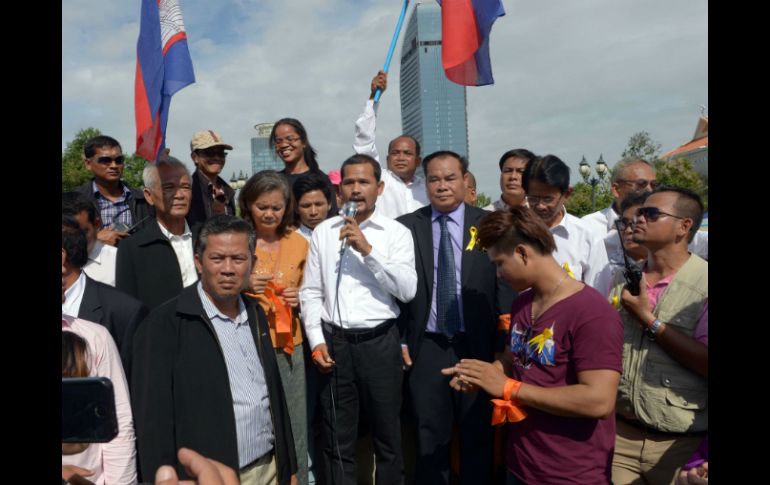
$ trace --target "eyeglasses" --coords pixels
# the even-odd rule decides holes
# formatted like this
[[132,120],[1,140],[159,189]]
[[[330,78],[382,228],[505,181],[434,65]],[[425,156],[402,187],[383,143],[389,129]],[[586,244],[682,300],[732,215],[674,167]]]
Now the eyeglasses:
[[633,219],[627,218],[624,217],[616,221],[617,227],[619,232],[623,232],[624,231],[628,228],[633,228],[634,224],[635,226],[635,222]]
[[203,149],[197,150],[197,153],[207,158],[222,157],[222,158],[227,157],[228,153],[223,149],[214,149],[210,148],[208,149]]
[[110,165],[114,161],[118,165],[123,165],[125,161],[125,157],[122,155],[115,157],[104,156],[98,157],[95,161],[102,165]]
[[638,191],[644,190],[648,186],[653,190],[660,184],[655,180],[638,179],[636,180],[619,179],[616,181],[632,185],[633,185],[635,190]]
[[544,205],[549,206],[555,202],[561,197],[547,196],[542,197],[538,196],[533,196],[527,195],[526,198],[527,201],[530,206],[536,206],[542,202]]
[[635,220],[638,220],[639,217],[644,217],[647,221],[654,222],[658,220],[662,216],[668,216],[673,217],[679,219],[686,219],[683,217],[678,216],[662,211],[656,207],[641,207],[637,209],[636,214]]
[[298,136],[288,136],[284,138],[276,138],[274,139],[274,143],[275,145],[279,145],[283,143],[284,141],[292,144],[302,139]]

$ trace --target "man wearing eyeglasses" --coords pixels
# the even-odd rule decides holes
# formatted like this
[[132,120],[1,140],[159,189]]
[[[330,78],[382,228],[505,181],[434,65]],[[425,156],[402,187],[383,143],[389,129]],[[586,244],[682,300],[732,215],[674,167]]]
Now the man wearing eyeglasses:
[[97,240],[116,247],[119,241],[135,229],[142,228],[154,215],[154,211],[146,201],[141,190],[131,188],[121,180],[124,170],[125,157],[118,141],[109,136],[99,135],[88,140],[84,146],[84,162],[86,169],[94,175],[90,180],[75,190],[93,199],[99,209],[103,228],[97,233]]
[[639,295],[631,295],[622,276],[616,275],[609,299],[621,301],[620,315],[624,324],[623,372],[618,389],[616,442],[612,468],[612,481],[617,485],[636,483],[673,484],[679,469],[696,449],[708,430],[708,263],[687,249],[702,221],[703,205],[699,196],[690,190],[676,187],[658,187],[639,207],[634,218],[633,240],[647,249],[648,257],[643,269]]
[[233,147],[225,143],[219,134],[211,130],[205,130],[194,133],[190,144],[191,157],[196,167],[195,171],[192,175],[192,199],[190,211],[187,217],[188,224],[192,227],[197,223],[201,223],[213,216],[222,214],[235,215],[234,190],[218,175],[222,172],[228,153],[224,150],[232,150]]

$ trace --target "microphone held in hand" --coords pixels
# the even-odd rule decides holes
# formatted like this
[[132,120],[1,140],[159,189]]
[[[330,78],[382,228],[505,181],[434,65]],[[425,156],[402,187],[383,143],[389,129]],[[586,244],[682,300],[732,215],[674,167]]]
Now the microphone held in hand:
[[[357,214],[358,210],[358,206],[357,202],[352,201],[348,201],[342,206],[341,213],[342,217],[352,217],[354,218]],[[346,237],[343,241],[340,251],[342,254],[348,246],[347,242],[348,242]]]

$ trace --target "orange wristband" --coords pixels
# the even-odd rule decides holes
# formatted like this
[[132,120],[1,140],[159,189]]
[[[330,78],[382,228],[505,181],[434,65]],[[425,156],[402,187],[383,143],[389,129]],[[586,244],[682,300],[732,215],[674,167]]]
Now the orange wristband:
[[319,349],[320,350],[316,350],[311,353],[311,357],[314,361],[316,358],[317,357],[321,357],[319,358],[323,359],[323,354],[321,350]]
[[508,422],[512,423],[520,421],[526,418],[527,414],[519,405],[517,398],[522,382],[509,378],[504,385],[503,395],[503,399],[492,399],[491,401],[494,405],[492,412],[492,425],[498,425]]

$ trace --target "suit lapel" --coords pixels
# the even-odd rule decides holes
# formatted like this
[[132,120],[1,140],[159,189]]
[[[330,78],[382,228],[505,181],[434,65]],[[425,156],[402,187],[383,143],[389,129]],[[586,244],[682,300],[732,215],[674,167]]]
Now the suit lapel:
[[474,215],[467,204],[463,204],[465,209],[464,218],[463,237],[463,241],[461,249],[462,253],[461,280],[462,287],[468,286],[468,281],[473,270],[473,262],[475,258],[471,256],[477,249],[475,246],[473,250],[466,250],[467,247],[471,239],[470,234],[470,228],[475,225],[475,219]]
[[426,206],[428,211],[422,210],[418,212],[419,222],[415,227],[417,244],[421,262],[423,274],[423,280],[426,286],[428,295],[432,295],[433,275],[434,277],[433,254],[432,228],[431,213],[431,206]]
[[101,322],[103,314],[102,307],[98,293],[98,288],[91,279],[86,275],[86,282],[79,312],[79,318],[84,318],[90,321]]

